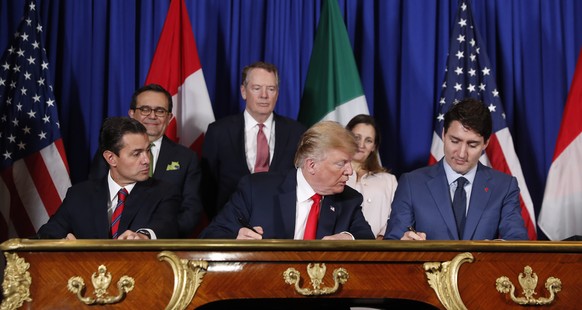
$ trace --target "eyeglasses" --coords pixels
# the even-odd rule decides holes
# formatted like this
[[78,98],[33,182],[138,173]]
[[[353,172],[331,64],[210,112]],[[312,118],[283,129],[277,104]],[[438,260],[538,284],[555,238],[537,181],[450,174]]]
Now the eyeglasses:
[[162,117],[166,116],[166,115],[169,111],[165,109],[160,107],[153,109],[151,107],[147,106],[142,106],[140,107],[136,107],[135,110],[139,110],[142,116],[146,116],[150,115],[153,110],[155,115],[155,116]]

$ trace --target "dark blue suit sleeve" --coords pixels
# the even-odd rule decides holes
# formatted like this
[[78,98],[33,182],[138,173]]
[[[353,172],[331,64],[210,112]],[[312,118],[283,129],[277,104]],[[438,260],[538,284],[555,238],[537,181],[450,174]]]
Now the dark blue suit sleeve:
[[406,231],[408,226],[415,226],[414,213],[412,202],[412,192],[410,186],[410,182],[407,174],[403,174],[398,182],[398,184],[391,207],[391,213],[387,225],[386,231],[383,239],[400,240]]

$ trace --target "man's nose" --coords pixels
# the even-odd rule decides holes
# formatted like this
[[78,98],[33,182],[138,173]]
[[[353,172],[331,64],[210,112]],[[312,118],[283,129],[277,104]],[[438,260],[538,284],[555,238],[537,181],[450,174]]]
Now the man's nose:
[[466,144],[462,144],[460,148],[459,156],[462,158],[465,158],[467,156],[468,146]]
[[353,173],[353,169],[351,163],[351,161],[348,161],[346,164],[345,174],[348,175],[352,175]]
[[268,91],[266,87],[262,87],[264,88],[261,88],[260,93],[259,92],[260,97],[264,98],[268,97]]

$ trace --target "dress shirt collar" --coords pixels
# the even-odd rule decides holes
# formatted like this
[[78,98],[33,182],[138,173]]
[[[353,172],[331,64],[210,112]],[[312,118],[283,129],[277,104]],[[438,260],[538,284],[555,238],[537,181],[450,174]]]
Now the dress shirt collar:
[[447,162],[447,161],[443,159],[443,164],[449,186],[450,186],[461,176],[466,178],[468,182],[468,184],[473,184],[473,182],[475,178],[478,164],[470,170],[464,175],[458,173],[453,170]]
[[316,193],[309,184],[305,178],[300,167],[297,170],[297,191],[296,189],[297,202],[301,202],[309,200]]
[[[117,195],[122,186],[118,185],[112,178],[110,172],[108,172],[108,176],[107,178],[109,190],[110,198],[109,200],[110,202],[117,198]],[[128,191],[128,195],[132,190],[136,184],[137,183],[133,183],[125,186],[123,187]]]
[[[250,114],[245,108],[244,114],[243,112],[244,118],[245,128],[245,132],[251,129],[257,125],[258,123]],[[263,124],[264,124],[266,129],[270,132],[272,128],[274,116],[272,112],[270,115]]]

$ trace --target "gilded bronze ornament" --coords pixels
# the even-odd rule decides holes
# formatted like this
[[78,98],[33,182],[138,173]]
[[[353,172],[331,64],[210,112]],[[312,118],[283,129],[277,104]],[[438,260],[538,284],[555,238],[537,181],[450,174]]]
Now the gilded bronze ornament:
[[524,267],[524,272],[519,274],[518,279],[522,289],[524,297],[515,297],[515,287],[508,277],[504,276],[500,277],[496,280],[496,289],[501,293],[505,294],[509,293],[510,296],[513,302],[522,305],[547,305],[553,302],[556,295],[562,288],[562,284],[560,279],[554,277],[550,277],[546,280],[545,287],[549,292],[551,296],[547,297],[534,298],[533,295],[538,295],[535,291],[538,281],[538,276],[529,265]]
[[97,273],[93,273],[91,280],[93,285],[95,298],[87,296],[88,297],[83,297],[82,295],[85,285],[83,278],[79,276],[75,276],[70,278],[67,286],[68,290],[77,295],[78,299],[85,304],[89,305],[93,305],[97,304],[101,305],[118,303],[123,300],[128,292],[132,291],[135,285],[133,277],[123,275],[117,283],[118,292],[118,296],[107,296],[109,295],[107,291],[111,283],[112,277],[104,265],[99,265]]
[[300,280],[300,272],[293,268],[289,268],[282,274],[286,284],[295,285],[295,290],[300,294],[306,296],[316,296],[333,294],[339,289],[339,285],[347,282],[349,275],[346,269],[342,268],[335,269],[333,273],[334,285],[333,287],[327,287],[321,288],[322,282],[326,272],[326,267],[324,263],[318,264],[309,263],[307,267],[307,270],[313,289],[305,288],[300,288],[299,284]]
[[445,262],[430,262],[424,263],[424,269],[426,272],[429,284],[436,293],[441,303],[446,309],[465,310],[467,309],[461,298],[458,287],[458,272],[461,265],[466,262],[473,262],[474,257],[469,252],[458,254],[453,260]]
[[201,261],[192,261],[185,259],[180,259],[175,253],[168,251],[164,251],[157,255],[159,260],[168,262],[173,270],[174,278],[174,290],[170,301],[165,310],[177,310],[186,309],[188,305],[192,302],[196,292],[200,286],[208,268],[208,262],[200,260]]
[[32,280],[29,272],[28,271],[30,264],[16,254],[12,253],[4,253],[6,260],[6,266],[4,272],[4,279],[2,285],[4,297],[0,306],[1,310],[10,309],[16,309],[22,306],[25,301],[29,302],[33,301],[30,297],[30,288]]

